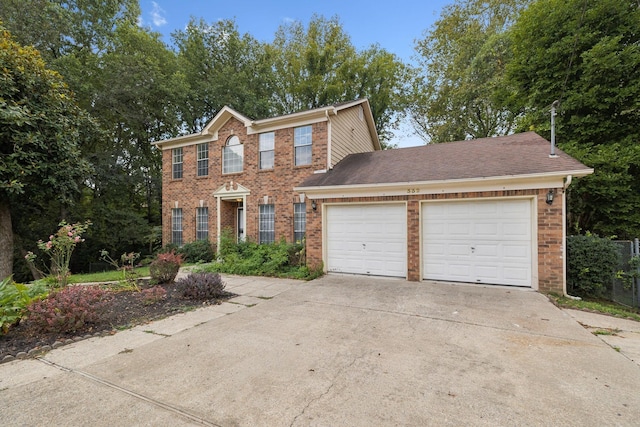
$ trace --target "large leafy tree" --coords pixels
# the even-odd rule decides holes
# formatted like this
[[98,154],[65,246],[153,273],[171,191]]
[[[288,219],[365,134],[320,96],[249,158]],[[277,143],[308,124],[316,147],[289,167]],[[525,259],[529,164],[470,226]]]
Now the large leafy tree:
[[408,110],[416,133],[427,142],[442,142],[502,135],[512,132],[515,126],[519,110],[510,103],[510,89],[505,83],[505,68],[511,57],[510,42],[505,31],[517,17],[520,10],[529,0],[458,0],[444,8],[441,16],[416,44],[418,67],[415,71],[412,88],[412,102]]
[[273,42],[269,47],[273,61],[273,105],[276,113],[283,114],[324,106],[342,101],[365,97],[369,98],[376,122],[378,132],[383,142],[391,137],[391,130],[396,124],[404,106],[404,79],[406,75],[406,68],[397,57],[378,46],[374,45],[360,52],[355,49],[337,17],[329,19],[315,15],[306,27],[299,21],[283,24],[277,31]]
[[82,159],[79,147],[85,133],[95,127],[94,122],[77,106],[72,93],[57,72],[47,69],[37,50],[31,47],[23,47],[14,40],[8,31],[0,26],[0,279],[12,274],[13,260],[13,245],[12,206],[27,205],[31,206],[46,205],[52,198],[64,206],[70,205],[79,191],[81,182],[89,173],[89,164]]
[[48,67],[60,72],[74,92],[81,107],[88,109],[92,104],[95,91],[94,83],[97,72],[97,60],[111,44],[113,34],[117,26],[127,23],[135,25],[140,12],[138,0],[2,0],[0,11],[0,19],[20,44],[33,46],[39,50]]
[[177,114],[180,96],[185,86],[183,74],[178,70],[176,55],[163,44],[158,35],[127,23],[121,23],[111,35],[111,43],[97,60],[97,69],[99,73],[94,80],[95,90],[90,112],[99,119],[110,138],[84,145],[84,155],[94,166],[95,173],[91,176],[85,191],[86,202],[78,216],[92,218],[94,223],[86,249],[92,252],[94,258],[102,247],[117,253],[137,249],[150,233],[150,227],[160,223],[161,185],[161,153],[152,147],[151,142],[177,135],[180,126]]
[[235,22],[231,20],[222,20],[210,25],[201,20],[192,20],[184,30],[175,31],[172,36],[178,51],[179,68],[184,75],[186,87],[182,94],[179,114],[187,132],[198,132],[223,107],[227,105],[253,118],[262,118],[271,114],[270,98],[271,64],[265,46],[250,35],[240,33]]
[[556,133],[559,146],[595,170],[594,175],[582,179],[570,188],[571,225],[575,231],[589,231],[622,237],[637,237],[640,233],[640,92],[640,9],[636,0],[537,0],[525,11],[511,30],[514,57],[508,67],[509,82],[516,87],[519,101],[525,113],[521,123],[521,129],[533,129],[547,136],[549,132],[549,108],[555,100],[559,101]]
[[74,267],[97,260],[99,249],[106,248],[117,254],[146,247],[150,229],[160,223],[161,170],[159,153],[151,147],[150,142],[179,134],[180,126],[176,106],[185,88],[184,79],[177,66],[175,53],[160,41],[160,36],[138,26],[139,9],[137,0],[108,0],[104,1],[66,0],[3,0],[0,9],[0,18],[12,28],[17,39],[24,44],[33,44],[43,51],[43,58],[48,67],[60,72],[76,95],[77,103],[99,121],[100,132],[87,135],[80,143],[81,155],[92,164],[92,173],[83,181],[81,202],[62,212],[54,205],[35,213],[29,206],[15,206],[14,224],[17,246],[31,247],[33,241],[49,233],[62,216],[71,221],[89,218],[95,221],[87,236],[87,243],[79,248],[74,257]]

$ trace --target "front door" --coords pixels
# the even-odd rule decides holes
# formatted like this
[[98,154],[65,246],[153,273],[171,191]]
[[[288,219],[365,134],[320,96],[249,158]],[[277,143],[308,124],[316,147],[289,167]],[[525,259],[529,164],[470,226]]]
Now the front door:
[[244,218],[244,208],[241,206],[237,208],[237,236],[238,242],[243,241],[244,241],[245,237],[245,233],[244,226],[245,223]]

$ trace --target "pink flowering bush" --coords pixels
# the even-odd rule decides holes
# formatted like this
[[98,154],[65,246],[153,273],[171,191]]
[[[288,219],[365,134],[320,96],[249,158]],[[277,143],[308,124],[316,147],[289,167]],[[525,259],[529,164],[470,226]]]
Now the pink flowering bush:
[[[49,240],[45,242],[41,240],[37,242],[38,248],[50,257],[51,263],[49,270],[50,274],[55,280],[59,287],[65,287],[68,283],[68,278],[70,274],[69,265],[72,253],[78,243],[85,242],[81,235],[86,232],[91,222],[68,224],[63,220],[59,225],[59,229],[56,233],[49,236]],[[25,258],[27,262],[34,263],[36,256],[33,252],[28,252]]]

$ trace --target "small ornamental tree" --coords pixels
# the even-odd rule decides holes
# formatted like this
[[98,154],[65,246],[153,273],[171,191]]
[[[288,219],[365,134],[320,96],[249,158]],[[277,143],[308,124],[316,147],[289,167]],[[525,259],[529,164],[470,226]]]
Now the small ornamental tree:
[[[83,224],[80,223],[68,224],[63,220],[59,225],[59,230],[54,234],[49,236],[49,240],[45,242],[41,240],[37,242],[39,249],[49,256],[51,261],[51,265],[49,269],[50,275],[54,277],[58,286],[65,287],[68,283],[68,276],[70,275],[69,266],[72,253],[78,243],[84,242],[82,236],[91,224],[88,220]],[[25,258],[28,262],[34,262],[37,256],[32,252],[28,252]]]

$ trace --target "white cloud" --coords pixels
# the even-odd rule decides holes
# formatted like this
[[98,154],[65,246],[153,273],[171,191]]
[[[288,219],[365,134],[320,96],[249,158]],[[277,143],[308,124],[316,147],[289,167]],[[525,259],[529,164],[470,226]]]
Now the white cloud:
[[163,25],[167,24],[167,21],[163,14],[166,14],[165,10],[162,9],[158,3],[154,2],[152,2],[153,8],[151,12],[151,16],[153,24],[157,27],[163,26]]

